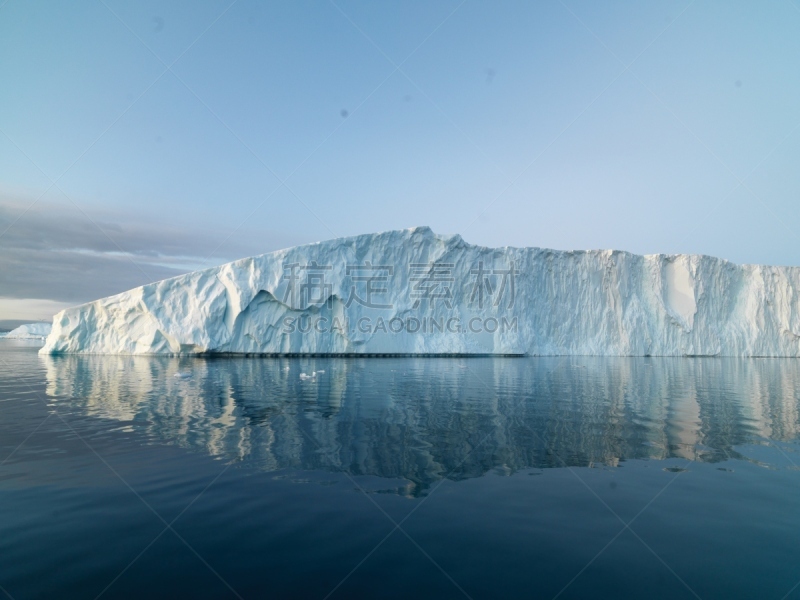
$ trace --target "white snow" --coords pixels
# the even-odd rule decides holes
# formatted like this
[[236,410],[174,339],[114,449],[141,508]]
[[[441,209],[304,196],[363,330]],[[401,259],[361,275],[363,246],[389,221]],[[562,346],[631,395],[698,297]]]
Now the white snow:
[[[444,354],[800,356],[800,268],[741,265],[702,255],[638,255],[617,251],[559,251],[536,248],[487,248],[468,244],[459,236],[436,235],[427,227],[326,241],[267,254],[139,287],[121,294],[61,311],[41,353],[166,354],[238,353],[275,354]],[[371,308],[351,299],[353,291],[363,300],[367,285],[353,266],[384,267],[373,288],[386,291],[374,296]],[[321,284],[305,296],[301,293],[315,267]],[[508,285],[501,295],[502,276],[514,265],[513,299]],[[414,319],[439,322],[440,326],[412,332]],[[477,287],[482,267],[489,270],[488,287]],[[468,329],[474,318],[481,331]],[[367,328],[358,327],[367,318]]]
[[688,256],[681,256],[675,260],[667,262],[665,268],[666,304],[683,322],[687,329],[691,330],[697,309],[694,293],[694,280],[688,268]]
[[28,324],[22,325],[5,334],[4,339],[44,339],[50,334],[52,325],[49,323],[32,323]]

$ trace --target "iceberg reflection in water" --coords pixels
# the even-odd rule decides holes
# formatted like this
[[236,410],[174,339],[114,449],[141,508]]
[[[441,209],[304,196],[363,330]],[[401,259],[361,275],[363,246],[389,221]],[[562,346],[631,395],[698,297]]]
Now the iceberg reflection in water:
[[100,418],[124,421],[159,440],[271,471],[285,469],[345,471],[352,474],[405,479],[410,483],[397,491],[405,495],[421,495],[440,479],[461,480],[480,476],[492,470],[511,473],[528,467],[613,466],[627,459],[682,459],[711,462],[734,458],[749,460],[746,445],[796,440],[799,432],[800,373],[793,360],[718,358],[518,358],[412,359],[303,358],[281,359],[74,356],[45,356],[48,395]]

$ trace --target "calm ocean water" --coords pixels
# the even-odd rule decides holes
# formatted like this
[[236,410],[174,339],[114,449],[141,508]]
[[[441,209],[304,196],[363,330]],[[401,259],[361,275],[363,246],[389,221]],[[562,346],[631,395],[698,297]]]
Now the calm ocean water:
[[194,359],[127,357],[38,357],[36,344],[0,340],[0,593],[12,598],[381,598],[800,598],[800,361],[773,359],[555,358],[393,359]]

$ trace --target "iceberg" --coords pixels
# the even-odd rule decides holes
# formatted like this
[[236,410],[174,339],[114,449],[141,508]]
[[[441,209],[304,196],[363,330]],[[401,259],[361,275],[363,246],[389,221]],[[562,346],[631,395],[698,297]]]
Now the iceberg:
[[43,340],[50,334],[52,325],[49,323],[33,323],[22,325],[16,328],[4,335],[4,339],[38,339]]
[[621,251],[561,251],[538,248],[491,248],[468,244],[458,235],[437,235],[426,227],[329,240],[244,259],[146,285],[57,313],[41,353],[210,355],[543,355],[800,357],[800,268],[736,264],[704,255],[638,255]]

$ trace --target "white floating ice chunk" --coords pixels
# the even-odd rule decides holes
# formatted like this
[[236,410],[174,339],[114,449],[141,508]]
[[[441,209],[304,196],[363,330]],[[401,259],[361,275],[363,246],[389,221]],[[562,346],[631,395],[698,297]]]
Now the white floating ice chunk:
[[191,373],[185,372],[175,372],[174,377],[182,379],[187,379],[191,377]]

